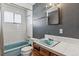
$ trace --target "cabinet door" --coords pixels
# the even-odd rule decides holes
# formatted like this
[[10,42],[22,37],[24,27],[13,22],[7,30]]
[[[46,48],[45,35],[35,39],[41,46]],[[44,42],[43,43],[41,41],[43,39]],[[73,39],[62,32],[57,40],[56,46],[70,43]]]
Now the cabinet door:
[[49,56],[49,51],[45,49],[40,47],[40,54],[44,56]]
[[34,43],[33,44],[33,49],[36,49],[38,52],[40,49],[40,48],[38,44]]
[[38,52],[36,49],[33,49],[32,54],[32,56],[40,56],[39,50]]
[[33,42],[33,47],[32,56],[42,56],[40,53],[40,48],[38,44],[34,43]]

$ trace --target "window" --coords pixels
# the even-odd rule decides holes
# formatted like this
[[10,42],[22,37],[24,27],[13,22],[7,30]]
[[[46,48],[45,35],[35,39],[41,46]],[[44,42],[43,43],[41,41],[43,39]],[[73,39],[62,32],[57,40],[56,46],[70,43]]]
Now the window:
[[13,22],[13,13],[11,12],[5,11],[4,14],[4,22]]
[[21,14],[17,14],[12,12],[4,11],[4,22],[17,23],[21,23]]
[[14,22],[17,23],[21,23],[21,15],[19,14],[15,14],[15,18]]

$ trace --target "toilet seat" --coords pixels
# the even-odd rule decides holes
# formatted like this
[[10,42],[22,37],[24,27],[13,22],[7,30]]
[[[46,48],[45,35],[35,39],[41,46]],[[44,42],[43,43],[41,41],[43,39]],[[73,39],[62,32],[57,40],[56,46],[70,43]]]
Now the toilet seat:
[[21,50],[21,54],[24,56],[29,56],[32,52],[33,47],[31,46],[26,46],[28,47],[23,47]]

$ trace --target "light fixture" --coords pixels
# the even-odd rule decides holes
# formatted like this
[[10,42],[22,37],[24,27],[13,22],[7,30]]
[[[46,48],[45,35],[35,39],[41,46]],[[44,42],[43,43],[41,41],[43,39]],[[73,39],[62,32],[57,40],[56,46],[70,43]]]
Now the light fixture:
[[59,5],[59,3],[48,3],[46,6],[47,10],[48,9],[52,7],[58,7]]
[[49,3],[50,6],[52,6],[52,3]]

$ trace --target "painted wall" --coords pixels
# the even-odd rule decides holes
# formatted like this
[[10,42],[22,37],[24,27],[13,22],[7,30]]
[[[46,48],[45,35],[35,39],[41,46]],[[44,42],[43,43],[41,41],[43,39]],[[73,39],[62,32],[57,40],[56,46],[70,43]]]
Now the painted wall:
[[[43,38],[45,34],[49,34],[61,36],[70,37],[75,38],[79,38],[79,4],[77,3],[69,3],[61,4],[61,8],[60,6],[61,10],[61,12],[60,12],[62,17],[61,17],[60,21],[61,19],[61,24],[57,25],[48,25],[48,19],[45,17],[41,17],[46,15],[45,10],[46,12],[45,5],[46,4],[42,4],[40,3],[38,4],[33,5],[33,37],[36,38]],[[63,29],[64,33],[62,34],[59,33],[59,29],[63,28],[61,29]],[[43,16],[40,16],[41,15]],[[41,18],[38,18],[39,17]]]

